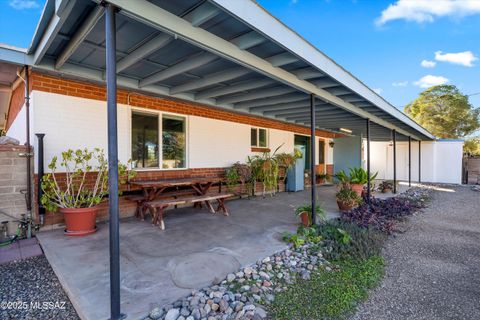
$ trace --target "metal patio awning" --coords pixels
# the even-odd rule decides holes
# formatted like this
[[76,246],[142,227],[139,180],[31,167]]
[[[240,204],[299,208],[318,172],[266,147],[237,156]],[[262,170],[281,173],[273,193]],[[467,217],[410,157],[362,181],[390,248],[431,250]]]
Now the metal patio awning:
[[[371,119],[371,140],[391,140],[391,129],[396,129],[400,141],[409,136],[417,140],[430,140],[435,138],[427,131],[394,107],[325,55],[252,1],[248,0],[148,0],[108,0],[119,9],[117,20],[117,66],[119,87],[142,92],[186,100],[217,107],[307,126],[310,122],[310,94],[316,95],[316,128],[337,132],[341,128],[351,129],[353,135],[366,135],[365,119]],[[105,83],[105,54],[104,9],[99,0],[47,0],[43,14],[27,54],[0,47],[0,60],[27,64],[40,71],[101,83]]]

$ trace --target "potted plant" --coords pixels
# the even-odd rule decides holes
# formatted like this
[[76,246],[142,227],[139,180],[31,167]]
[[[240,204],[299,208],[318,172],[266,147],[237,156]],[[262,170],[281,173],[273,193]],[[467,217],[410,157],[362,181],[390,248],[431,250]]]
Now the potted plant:
[[393,181],[387,180],[385,180],[380,183],[378,187],[378,190],[382,193],[392,192],[392,191],[394,187]]
[[[368,181],[368,175],[366,170],[360,167],[355,168],[351,168],[348,177],[344,171],[341,171],[336,174],[337,179],[343,184],[348,184],[352,190],[356,192],[359,197],[362,197],[363,187]],[[378,174],[378,172],[370,175],[370,181],[374,180]]]
[[[43,176],[41,183],[43,194],[41,198],[41,203],[49,212],[56,212],[57,210],[64,215],[66,227],[65,234],[69,236],[84,236],[95,232],[96,228],[95,224],[98,207],[108,192],[108,161],[101,149],[95,148],[94,151],[82,150],[68,150],[62,153],[62,158],[60,162],[56,155],[48,166],[51,172]],[[127,166],[119,163],[118,167],[119,175],[119,185],[124,184],[126,181],[134,176],[135,172],[127,170]],[[60,166],[64,172],[57,172],[57,166]]]
[[330,175],[327,173],[316,173],[316,183],[319,184],[324,184],[329,178],[330,180]]
[[343,187],[337,192],[336,197],[337,205],[341,211],[349,211],[358,206],[361,202],[362,201],[359,195],[353,190],[349,187]]
[[[310,204],[305,204],[296,208],[295,211],[296,216],[300,217],[302,225],[306,227],[308,227],[312,225],[312,205]],[[316,215],[322,220],[326,219],[325,218],[325,212],[323,208],[322,208],[318,205],[316,205]]]

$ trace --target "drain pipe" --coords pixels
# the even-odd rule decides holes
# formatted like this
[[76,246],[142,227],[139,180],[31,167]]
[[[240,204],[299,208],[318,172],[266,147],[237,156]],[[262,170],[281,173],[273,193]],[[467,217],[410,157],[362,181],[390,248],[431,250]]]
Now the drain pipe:
[[[30,84],[29,77],[29,67],[26,65],[24,68],[25,74],[25,78],[20,77],[22,76],[17,71],[17,76],[23,80],[25,87],[25,96],[26,118],[26,143],[27,151],[25,155],[26,159],[27,169],[27,191],[26,196],[27,218],[32,222],[32,199],[31,166],[31,156],[32,156],[30,140],[30,99],[29,88]],[[32,232],[31,227],[31,223],[28,223],[27,238],[31,238]]]
[[34,134],[37,136],[38,144],[38,148],[37,152],[38,156],[37,162],[38,174],[38,180],[37,193],[38,197],[37,202],[38,209],[40,221],[39,221],[41,226],[45,225],[44,224],[45,209],[41,204],[41,199],[43,192],[41,186],[42,179],[44,175],[44,138],[45,134],[41,133],[36,133],[38,134]]

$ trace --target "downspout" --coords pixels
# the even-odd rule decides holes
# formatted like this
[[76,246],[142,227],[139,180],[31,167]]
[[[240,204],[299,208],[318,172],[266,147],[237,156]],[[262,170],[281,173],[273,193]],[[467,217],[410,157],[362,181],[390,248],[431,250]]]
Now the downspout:
[[[18,72],[17,75],[24,81],[25,87],[25,96],[26,118],[26,145],[27,151],[25,155],[26,159],[27,171],[27,189],[26,198],[27,216],[27,220],[32,221],[32,200],[31,161],[32,151],[31,153],[30,132],[30,98],[29,89],[30,85],[29,74],[29,66],[24,66],[25,74],[25,78],[22,78]],[[27,238],[31,238],[32,233],[31,226],[29,222],[27,232]]]

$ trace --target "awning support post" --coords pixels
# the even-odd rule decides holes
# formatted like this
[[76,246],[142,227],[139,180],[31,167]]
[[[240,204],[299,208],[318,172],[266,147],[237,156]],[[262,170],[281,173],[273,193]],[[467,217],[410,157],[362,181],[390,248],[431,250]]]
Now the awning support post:
[[110,320],[116,320],[124,318],[120,311],[120,254],[119,231],[119,226],[118,163],[117,111],[117,89],[116,66],[116,24],[115,20],[116,8],[111,4],[107,3],[105,13],[106,61],[107,110],[108,122],[108,176],[109,198],[109,226],[110,258]]
[[[27,187],[26,199],[27,217],[29,219],[33,219],[32,214],[32,184],[31,167],[32,151],[30,137],[30,82],[29,67],[25,65],[25,77],[24,81],[25,91],[26,129],[26,145],[27,149],[26,153]],[[31,238],[32,235],[31,224],[28,224],[27,233],[27,238]]]
[[411,186],[411,138],[409,135],[408,140],[408,170],[409,168],[408,177],[408,184],[410,188]]
[[418,182],[421,183],[421,140],[419,140],[418,143]]
[[310,143],[311,147],[310,167],[311,175],[310,173],[311,183],[311,195],[312,217],[312,224],[315,225],[316,223],[316,178],[315,173],[316,175],[315,168],[316,139],[315,110],[315,97],[312,93],[310,96],[310,104],[311,102],[310,108],[311,124],[310,122],[311,130],[311,139]]
[[367,203],[370,207],[371,203],[370,195],[371,182],[370,177],[371,179],[370,170],[370,121],[367,117],[366,122],[366,126],[367,154]]
[[397,187],[396,169],[396,130],[392,130],[393,148],[393,192],[395,195],[397,191]]

